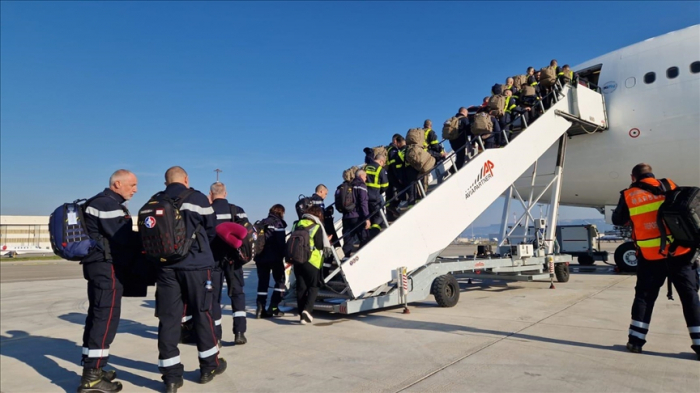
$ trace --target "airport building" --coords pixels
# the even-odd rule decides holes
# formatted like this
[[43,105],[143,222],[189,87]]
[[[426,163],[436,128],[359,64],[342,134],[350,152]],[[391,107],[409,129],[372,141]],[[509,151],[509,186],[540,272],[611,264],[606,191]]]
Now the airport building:
[[2,215],[0,218],[0,246],[3,250],[10,249],[36,249],[38,248],[51,250],[50,239],[48,229],[49,216],[12,216]]

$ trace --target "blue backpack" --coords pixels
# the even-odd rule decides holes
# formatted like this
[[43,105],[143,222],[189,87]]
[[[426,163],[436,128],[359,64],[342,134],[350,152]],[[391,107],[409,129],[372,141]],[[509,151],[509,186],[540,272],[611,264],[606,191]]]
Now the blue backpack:
[[66,203],[58,207],[51,215],[49,221],[49,231],[52,248],[55,254],[64,259],[74,261],[80,261],[87,256],[100,244],[90,237],[85,226],[84,213],[84,208],[87,203],[80,203],[87,201],[84,199],[80,199],[70,203]]

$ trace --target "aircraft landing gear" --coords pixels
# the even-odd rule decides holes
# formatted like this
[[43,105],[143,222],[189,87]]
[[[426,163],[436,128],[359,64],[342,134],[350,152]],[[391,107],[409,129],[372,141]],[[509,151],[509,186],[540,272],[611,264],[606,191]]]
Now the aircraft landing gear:
[[615,262],[621,272],[636,272],[637,266],[638,260],[637,262],[636,250],[633,242],[626,242],[619,245],[615,251],[614,258]]

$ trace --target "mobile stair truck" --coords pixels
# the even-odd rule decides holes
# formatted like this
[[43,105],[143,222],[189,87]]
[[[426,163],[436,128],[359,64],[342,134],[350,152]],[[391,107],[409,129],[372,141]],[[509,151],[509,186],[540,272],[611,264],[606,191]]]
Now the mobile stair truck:
[[[423,198],[349,258],[341,258],[338,251],[334,251],[333,262],[324,278],[326,288],[322,289],[314,306],[315,310],[346,314],[397,306],[423,300],[432,294],[440,307],[452,307],[459,301],[460,289],[455,275],[506,280],[550,280],[553,288],[554,276],[560,282],[568,281],[571,255],[555,254],[557,218],[567,139],[605,131],[608,127],[604,99],[599,88],[574,84],[557,86],[552,106],[528,127],[520,117],[516,121],[524,125],[520,131],[505,135],[509,142],[504,148],[484,150],[480,137],[468,150],[468,161],[456,174],[448,175],[454,159],[454,152],[431,172],[428,191],[420,178],[415,185]],[[439,257],[443,250],[500,196],[505,196],[498,253],[489,258],[465,257]],[[544,229],[536,241],[518,245],[506,222],[513,203],[520,204],[525,211],[513,227],[534,225]],[[556,165],[552,172],[542,174],[547,186],[536,185],[538,159],[554,145],[557,150]],[[550,209],[546,220],[535,220],[530,210],[549,192]],[[513,183],[525,174],[531,175],[531,191],[524,198]],[[282,305],[296,307],[296,300],[289,296]],[[385,223],[389,224],[383,211],[378,211]],[[342,228],[336,224],[340,236]]]

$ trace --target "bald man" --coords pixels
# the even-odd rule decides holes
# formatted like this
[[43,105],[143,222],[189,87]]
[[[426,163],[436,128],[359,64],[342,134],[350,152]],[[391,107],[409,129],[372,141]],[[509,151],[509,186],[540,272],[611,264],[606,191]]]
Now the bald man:
[[116,371],[103,371],[109,359],[110,346],[115,337],[120,318],[120,306],[124,288],[122,284],[124,274],[139,248],[138,238],[132,229],[132,219],[124,203],[132,198],[137,191],[137,177],[131,172],[122,168],[114,172],[109,179],[109,187],[88,200],[85,204],[85,226],[90,237],[98,242],[98,246],[81,261],[84,276],[88,282],[88,301],[89,305],[84,329],[82,354],[83,372],[78,392],[119,392],[122,388],[121,383],[112,381],[116,378]]
[[[184,368],[181,362],[178,344],[180,338],[183,310],[186,303],[191,313],[196,337],[200,370],[200,384],[207,383],[226,370],[227,365],[225,360],[219,357],[215,327],[216,290],[221,291],[212,284],[215,264],[210,245],[216,234],[215,228],[216,218],[207,196],[189,187],[189,177],[185,170],[177,165],[168,169],[165,174],[166,189],[162,192],[173,200],[179,200],[180,206],[179,210],[186,225],[187,237],[197,239],[192,242],[188,253],[183,259],[169,263],[161,263],[156,282],[156,311],[160,321],[158,329],[159,366],[167,392],[173,393],[183,386],[183,378]],[[151,198],[157,200],[160,193]]]

